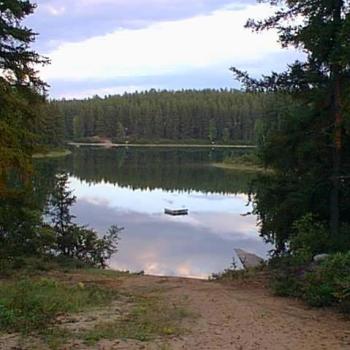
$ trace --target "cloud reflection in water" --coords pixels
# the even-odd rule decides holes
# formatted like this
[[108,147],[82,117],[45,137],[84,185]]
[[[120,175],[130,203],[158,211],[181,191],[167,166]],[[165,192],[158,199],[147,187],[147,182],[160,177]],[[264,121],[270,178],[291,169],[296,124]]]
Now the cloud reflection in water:
[[[243,217],[239,214],[249,211],[246,205],[248,198],[244,195],[234,195],[208,194],[197,192],[169,192],[161,190],[145,191],[129,189],[102,183],[93,186],[71,177],[71,187],[78,199],[73,211],[79,223],[84,224],[89,223],[91,227],[101,232],[105,231],[112,223],[126,228],[122,233],[118,252],[111,261],[111,267],[118,269],[134,271],[144,271],[148,274],[206,278],[213,272],[221,271],[231,264],[234,253],[234,248],[241,248],[265,257],[270,248],[258,237],[256,225],[256,218],[252,216]],[[176,217],[168,216],[163,213],[164,207],[170,206],[176,208],[186,206],[190,211],[188,216]]]

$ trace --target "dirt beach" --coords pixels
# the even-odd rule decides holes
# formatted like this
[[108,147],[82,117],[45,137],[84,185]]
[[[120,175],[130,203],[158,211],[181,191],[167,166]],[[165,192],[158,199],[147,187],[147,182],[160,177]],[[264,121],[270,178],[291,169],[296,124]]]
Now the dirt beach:
[[[143,341],[132,339],[102,339],[91,345],[79,339],[71,339],[60,349],[165,349],[256,350],[308,349],[321,350],[350,349],[350,321],[333,310],[311,309],[301,302],[293,299],[274,297],[269,290],[259,283],[224,283],[213,281],[179,278],[147,276],[129,276],[117,278],[102,278],[94,277],[93,282],[118,291],[126,295],[140,296],[160,300],[166,306],[175,307],[179,304],[190,316],[180,320],[183,332],[166,336],[158,336],[151,340]],[[102,318],[112,320],[119,314],[128,313],[128,302],[119,299],[118,303],[104,310],[95,311],[95,315],[81,315],[72,322],[68,319],[61,321],[63,325],[77,330],[92,326]],[[0,349],[38,349],[43,348],[39,340],[31,338],[19,341],[15,334],[0,337]],[[72,282],[91,283],[91,276],[82,274],[61,275],[59,278]]]

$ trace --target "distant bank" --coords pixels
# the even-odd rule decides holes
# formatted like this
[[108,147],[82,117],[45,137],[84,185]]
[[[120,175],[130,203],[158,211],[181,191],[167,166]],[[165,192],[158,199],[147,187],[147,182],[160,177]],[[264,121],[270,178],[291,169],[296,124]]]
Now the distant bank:
[[55,158],[64,157],[69,155],[72,153],[71,151],[66,149],[61,149],[63,150],[52,150],[45,152],[40,153],[36,153],[32,155],[32,158],[36,159],[51,158]]
[[165,147],[172,148],[244,148],[251,149],[257,147],[253,145],[230,145],[208,144],[128,144],[122,143],[124,144],[110,143],[91,143],[69,142],[68,145],[77,147],[84,146],[95,146],[108,148],[127,147],[142,147],[165,148]]

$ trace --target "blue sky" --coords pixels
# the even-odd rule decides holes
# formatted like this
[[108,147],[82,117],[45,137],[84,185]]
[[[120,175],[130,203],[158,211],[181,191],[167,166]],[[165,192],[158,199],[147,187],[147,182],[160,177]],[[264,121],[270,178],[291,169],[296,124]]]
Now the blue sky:
[[52,64],[41,71],[41,76],[51,85],[50,97],[82,98],[97,94],[101,96],[127,91],[144,90],[152,88],[160,89],[203,88],[239,88],[239,84],[233,80],[229,67],[233,65],[249,72],[255,76],[275,70],[279,71],[284,69],[287,63],[296,59],[299,55],[295,51],[282,49],[277,42],[277,35],[273,31],[260,34],[256,34],[242,27],[249,17],[263,18],[272,13],[269,4],[258,4],[253,0],[76,0],[37,0],[38,8],[34,15],[27,19],[27,25],[40,34],[34,47],[41,53],[51,58]]

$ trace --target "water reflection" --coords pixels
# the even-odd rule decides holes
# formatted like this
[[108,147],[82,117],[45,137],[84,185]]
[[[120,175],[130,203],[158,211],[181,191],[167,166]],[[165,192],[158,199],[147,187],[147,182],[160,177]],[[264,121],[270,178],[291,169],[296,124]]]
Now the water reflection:
[[[241,248],[265,257],[269,248],[258,235],[255,216],[240,216],[252,209],[247,206],[247,192],[251,175],[214,168],[208,165],[212,159],[216,161],[224,159],[224,152],[201,150],[133,150],[129,151],[84,149],[75,151],[72,156],[60,162],[59,166],[71,174],[70,185],[77,197],[77,202],[73,209],[77,223],[86,224],[102,233],[113,223],[126,228],[121,234],[119,251],[111,260],[111,267],[124,270],[143,271],[148,274],[207,278],[211,273],[221,271],[229,266],[234,255],[234,248]],[[164,207],[171,208],[189,208],[189,216],[175,217],[164,215]]]
[[[117,255],[111,260],[111,267],[124,270],[139,271],[143,270],[146,274],[192,277],[206,278],[213,272],[221,271],[231,264],[234,248],[242,248],[262,256],[266,255],[267,247],[257,235],[256,218],[252,216],[244,217],[240,215],[250,209],[245,206],[248,198],[244,195],[228,195],[175,192],[135,190],[104,184],[90,186],[86,183],[73,178],[72,183],[75,193],[79,199],[73,211],[81,224],[88,223],[102,233],[111,225],[116,223],[126,229],[121,233],[120,249]],[[170,204],[177,208],[186,203],[190,211],[188,216],[176,217],[168,216],[163,213],[164,205]]]

